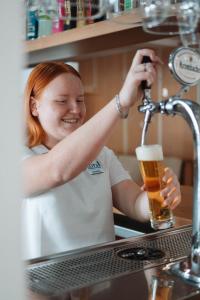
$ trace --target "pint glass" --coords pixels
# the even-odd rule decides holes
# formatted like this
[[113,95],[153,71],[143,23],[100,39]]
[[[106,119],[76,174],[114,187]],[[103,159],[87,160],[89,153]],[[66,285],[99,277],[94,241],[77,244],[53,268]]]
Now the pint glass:
[[150,300],[171,300],[172,298],[172,292],[174,284],[174,281],[170,279],[154,276],[152,276],[151,281],[151,293],[149,299]]
[[146,187],[147,192],[149,201],[150,213],[150,220],[152,228],[157,229],[164,229],[172,227],[174,223],[172,212],[168,207],[163,205],[164,198],[160,194],[161,190],[165,189],[166,183],[162,179],[164,175],[163,153],[161,145],[144,145],[136,148],[136,155],[140,165],[140,169],[143,180]]

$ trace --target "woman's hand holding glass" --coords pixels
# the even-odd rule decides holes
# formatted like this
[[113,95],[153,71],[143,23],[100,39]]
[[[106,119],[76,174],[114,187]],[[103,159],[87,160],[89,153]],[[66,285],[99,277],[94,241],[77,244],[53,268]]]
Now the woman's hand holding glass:
[[166,206],[173,210],[179,205],[181,201],[181,197],[180,184],[176,175],[173,171],[173,170],[169,168],[164,168],[165,174],[162,180],[166,183],[166,187],[161,191],[161,196],[165,199],[163,203],[163,206]]
[[[162,179],[166,184],[165,188],[160,192],[161,196],[165,199],[164,200],[162,204],[163,207],[167,207],[172,210],[173,210],[180,204],[181,200],[181,195],[180,184],[176,174],[174,172],[171,168],[167,167],[164,170],[164,175]],[[145,184],[142,186],[142,190],[145,191],[148,189],[146,188]]]

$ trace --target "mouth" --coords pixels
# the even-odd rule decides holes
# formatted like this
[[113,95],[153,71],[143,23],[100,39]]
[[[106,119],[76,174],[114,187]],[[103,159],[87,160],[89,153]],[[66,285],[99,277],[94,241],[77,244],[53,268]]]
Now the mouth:
[[77,118],[72,118],[68,119],[61,119],[64,123],[71,124],[78,124],[79,123],[79,119]]

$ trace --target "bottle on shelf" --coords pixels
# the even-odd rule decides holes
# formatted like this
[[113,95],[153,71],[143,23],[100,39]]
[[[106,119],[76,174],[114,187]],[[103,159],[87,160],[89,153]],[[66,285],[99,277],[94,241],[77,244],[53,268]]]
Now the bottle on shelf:
[[71,7],[70,0],[64,0],[64,5],[65,15],[64,26],[64,30],[67,30],[71,28],[70,26],[71,20]]
[[92,12],[93,7],[92,0],[87,0],[86,3],[84,11],[85,13],[86,20],[86,24],[92,24],[94,23],[93,14],[92,16],[93,10]]
[[109,9],[107,11],[106,15],[107,19],[109,19],[120,14],[123,9],[123,2],[122,4],[121,0],[113,0],[111,1],[110,1],[109,5]]
[[104,0],[94,0],[92,1],[93,5],[92,13],[94,20],[94,22],[97,22],[102,21],[107,19],[107,18],[106,1]]
[[38,0],[27,0],[26,3],[26,39],[29,40],[36,39],[38,36],[38,9],[39,5]]
[[133,0],[124,0],[124,11],[129,11],[133,9]]
[[119,0],[119,8],[120,12],[123,12],[124,10],[124,0]]
[[135,8],[139,7],[139,0],[123,0],[124,2],[124,11],[130,11]]
[[65,17],[64,24],[64,30],[66,30],[71,29],[76,27],[76,22],[77,8],[77,4],[76,0],[64,0]]
[[41,37],[49,35],[52,33],[52,14],[56,13],[53,11],[52,2],[49,0],[40,0],[39,10],[38,15],[38,37]]
[[77,20],[76,27],[82,27],[86,24],[85,22],[84,7],[84,1],[82,0],[77,0]]
[[53,18],[52,21],[52,32],[55,33],[60,32],[64,30],[65,11],[64,0],[56,0],[56,3],[54,3],[56,6],[56,13]]

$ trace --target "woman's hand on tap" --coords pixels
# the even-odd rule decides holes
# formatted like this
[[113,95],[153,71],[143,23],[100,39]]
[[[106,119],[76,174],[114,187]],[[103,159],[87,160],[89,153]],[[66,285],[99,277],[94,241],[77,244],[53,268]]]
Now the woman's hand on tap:
[[[142,91],[140,85],[143,80],[147,80],[148,84],[150,85],[155,81],[157,72],[157,66],[158,64],[162,64],[162,62],[158,56],[157,57],[155,53],[153,50],[147,49],[143,49],[137,51],[132,62],[132,64],[126,78],[122,88],[119,94],[120,99],[120,103],[123,108],[130,108],[137,100],[141,98],[142,94]],[[143,56],[149,56],[152,62],[143,64],[142,61],[143,60]]]

